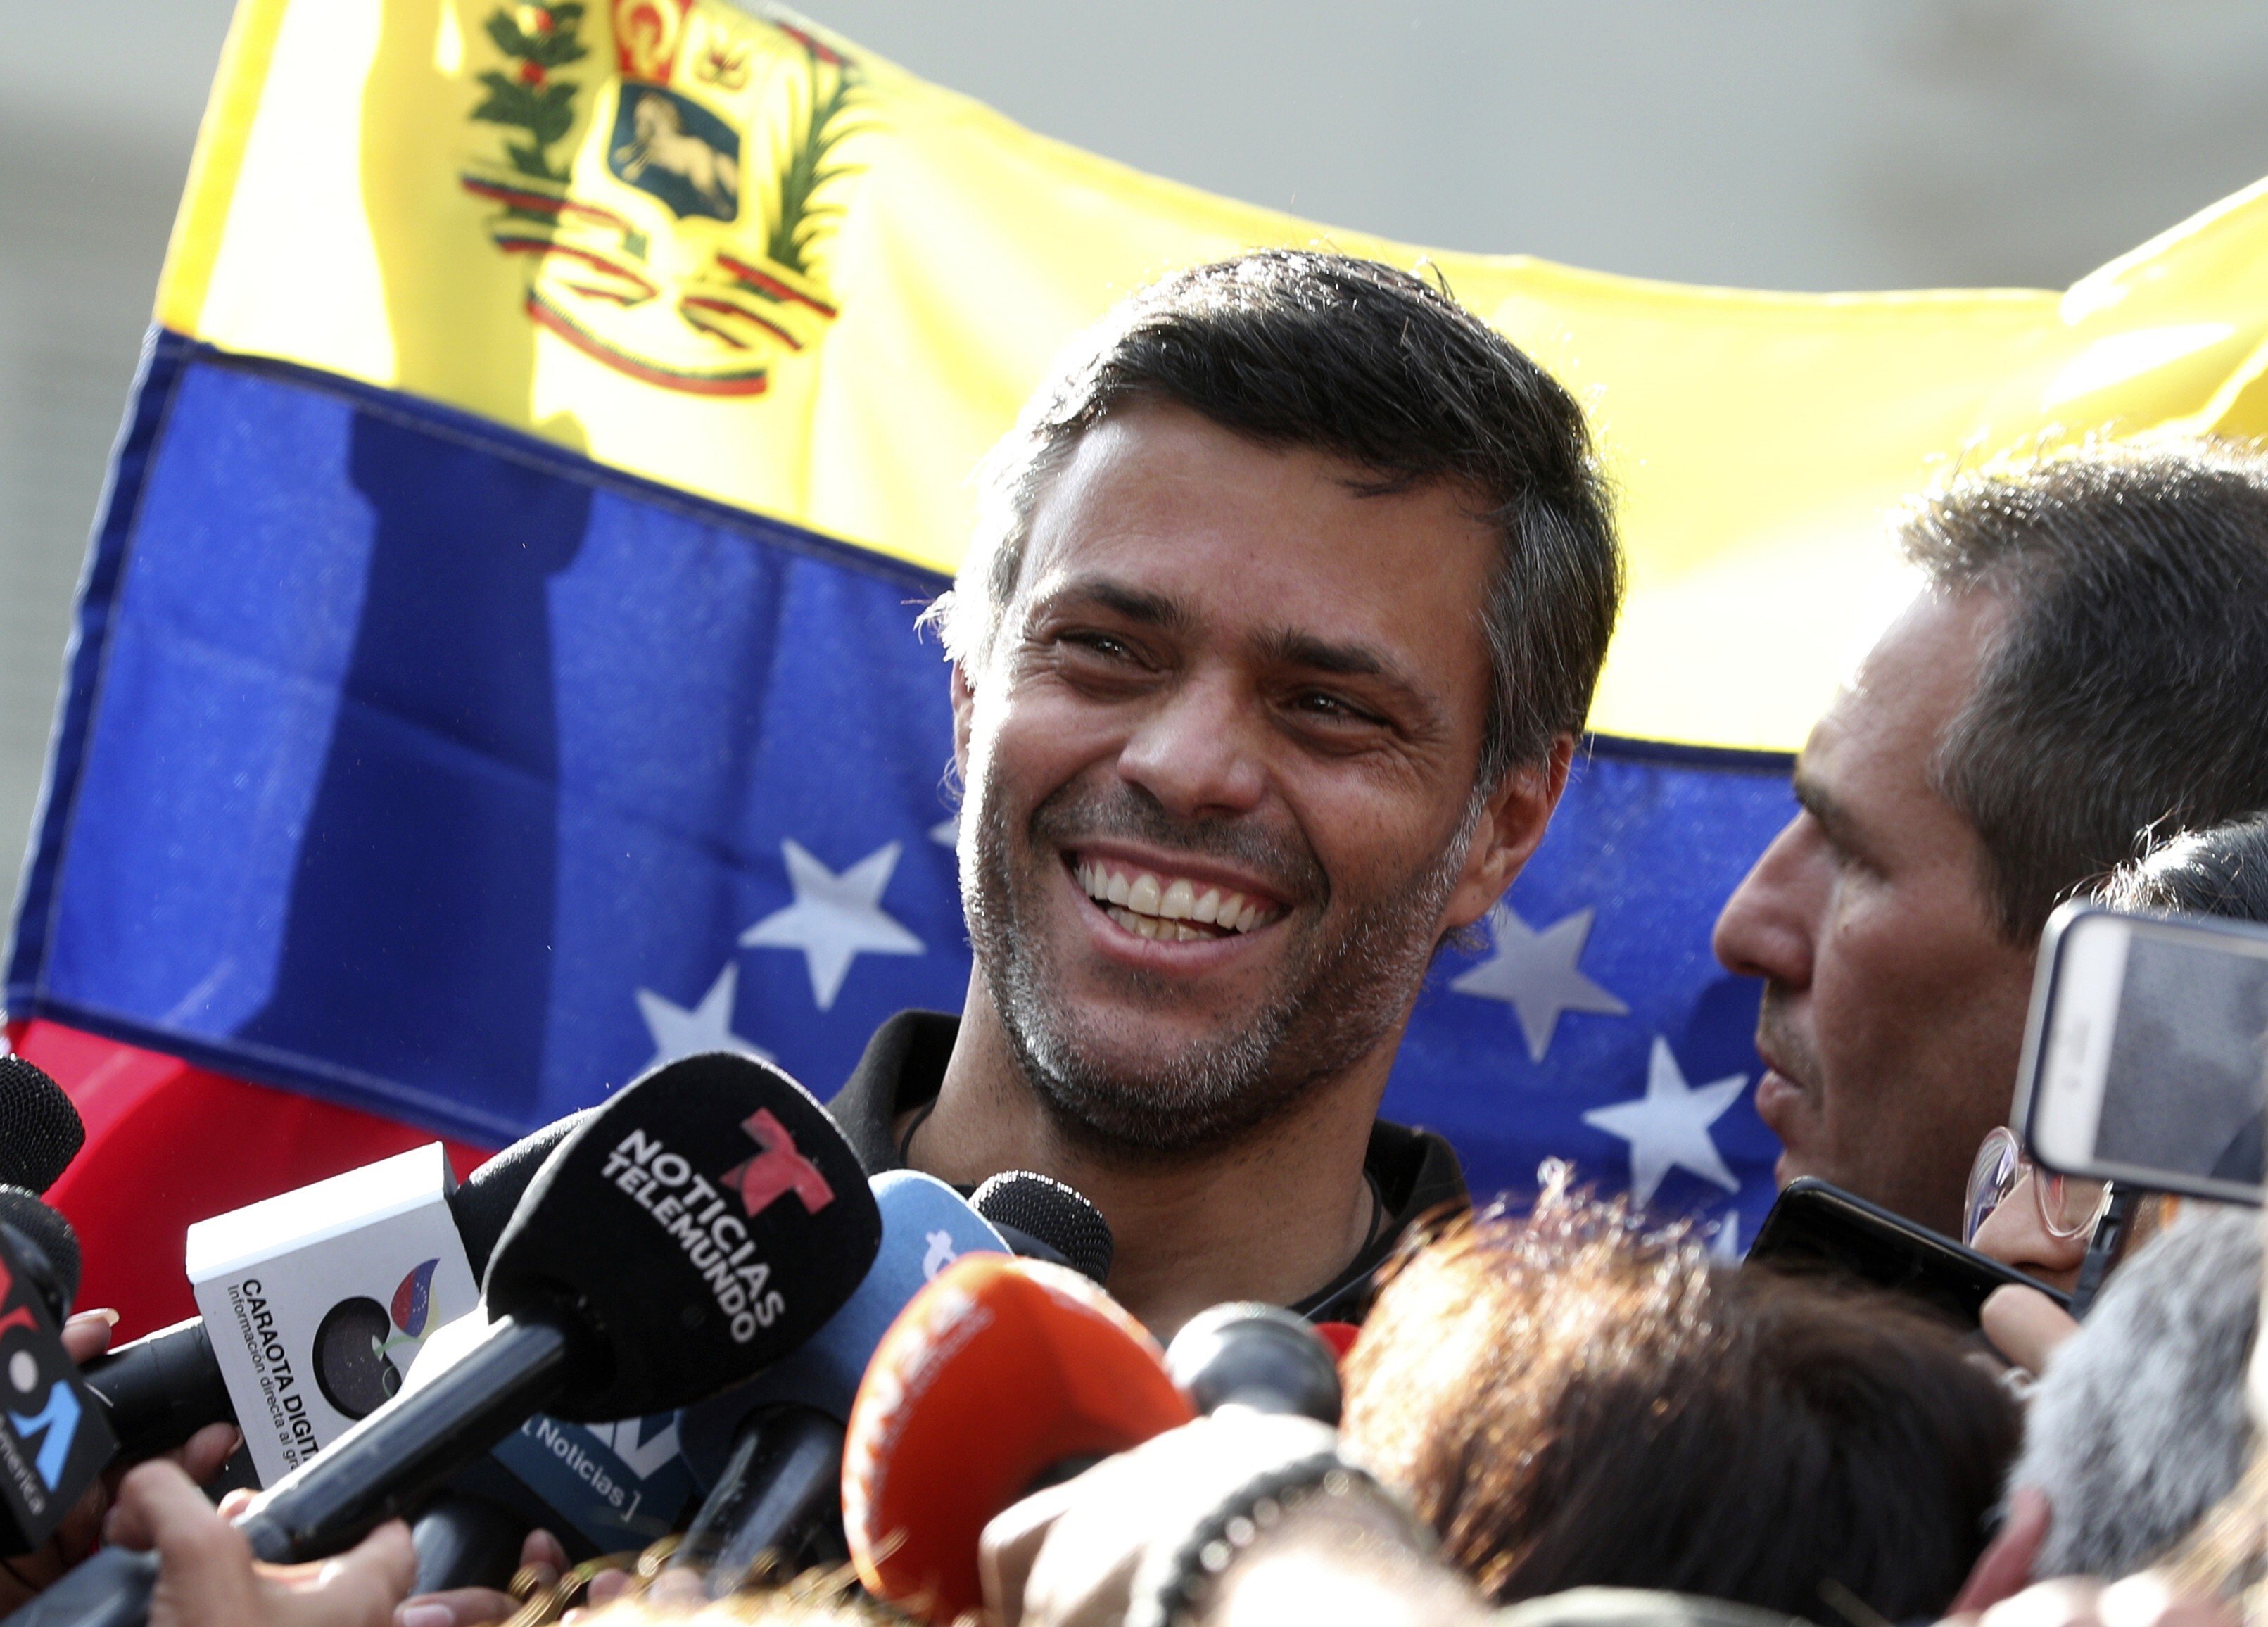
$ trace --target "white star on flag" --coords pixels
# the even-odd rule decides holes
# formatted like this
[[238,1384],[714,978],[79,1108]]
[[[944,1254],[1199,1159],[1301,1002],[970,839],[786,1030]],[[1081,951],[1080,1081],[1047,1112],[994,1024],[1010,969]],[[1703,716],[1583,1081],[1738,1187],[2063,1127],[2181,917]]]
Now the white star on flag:
[[1741,1215],[1737,1210],[1727,1210],[1712,1231],[1707,1249],[1713,1257],[1728,1263],[1739,1264],[1744,1256],[1740,1240]]
[[1577,968],[1596,913],[1587,907],[1538,932],[1529,927],[1508,905],[1499,902],[1488,912],[1495,953],[1451,981],[1452,990],[1511,1005],[1520,1021],[1532,1062],[1543,1061],[1563,1012],[1570,1011],[1617,1016],[1628,1015],[1629,1008],[1623,1001]]
[[948,817],[929,828],[927,835],[932,842],[949,850],[957,848],[960,826],[960,814],[957,811]]
[[648,1069],[688,1056],[718,1051],[731,1051],[753,1056],[767,1062],[776,1060],[771,1054],[733,1032],[731,1023],[737,990],[737,967],[729,961],[695,1007],[687,1009],[644,987],[634,991],[637,1003],[656,1047]]
[[1738,1192],[1740,1182],[1726,1165],[1708,1129],[1737,1099],[1747,1082],[1747,1075],[1730,1076],[1697,1088],[1689,1086],[1666,1039],[1657,1035],[1653,1041],[1645,1097],[1584,1112],[1584,1123],[1629,1141],[1632,1196],[1641,1205],[1649,1202],[1672,1167],[1682,1167],[1727,1189]]
[[739,940],[742,946],[795,948],[804,952],[817,1006],[830,1009],[858,953],[920,954],[924,944],[879,907],[903,845],[893,841],[837,875],[792,839],[784,840],[781,848],[796,902],[770,915],[743,932]]

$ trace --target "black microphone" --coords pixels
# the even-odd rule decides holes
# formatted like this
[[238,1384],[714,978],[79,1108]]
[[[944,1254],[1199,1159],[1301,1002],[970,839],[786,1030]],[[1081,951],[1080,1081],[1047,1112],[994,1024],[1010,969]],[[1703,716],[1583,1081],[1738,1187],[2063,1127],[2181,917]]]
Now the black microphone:
[[1342,1395],[1335,1354],[1306,1321],[1294,1313],[1257,1302],[1229,1302],[1209,1308],[1187,1322],[1167,1347],[1164,1362],[1168,1374],[1198,1411],[1208,1414],[1224,1406],[1241,1405],[1265,1412],[1303,1416],[1336,1427],[1341,1419]]
[[1106,1281],[1116,1246],[1108,1223],[1092,1202],[1071,1186],[1031,1171],[1015,1169],[996,1174],[977,1187],[970,1200],[971,1207],[997,1230],[1013,1253],[1073,1269],[1098,1284]]
[[[136,1460],[180,1447],[198,1430],[213,1423],[236,1422],[234,1405],[202,1318],[191,1318],[95,1357],[82,1369],[88,1387],[106,1407],[122,1455]],[[489,1159],[448,1196],[446,1201],[475,1277],[479,1278],[517,1205],[547,1157],[587,1115],[579,1112],[542,1128]]]
[[[255,1500],[235,1523],[260,1559],[294,1562],[337,1552],[484,1450],[536,1410],[574,1419],[608,1420],[684,1407],[742,1380],[796,1347],[830,1316],[861,1281],[879,1247],[880,1218],[856,1155],[819,1104],[779,1071],[749,1057],[718,1053],[668,1064],[625,1087],[579,1124],[541,1169],[490,1257],[482,1291],[489,1325],[453,1364],[384,1403]],[[145,1621],[158,1565],[151,1555],[108,1549],[7,1618],[13,1627],[121,1627]]]
[[20,1056],[0,1054],[0,1182],[41,1194],[55,1183],[85,1143],[85,1126],[70,1098],[51,1077]]
[[503,1500],[459,1490],[446,1491],[416,1517],[410,1528],[416,1566],[411,1591],[412,1596],[485,1585],[502,1592],[519,1566],[520,1556],[533,1521]]
[[68,1314],[79,1280],[80,1255],[76,1239],[64,1218],[21,1187],[0,1186],[0,1555],[26,1553],[44,1542],[114,1454],[114,1441],[60,1340],[58,1326]]
[[0,1185],[0,1233],[25,1276],[58,1324],[70,1317],[81,1276],[82,1258],[77,1238],[67,1219],[30,1191],[11,1184]]
[[584,1108],[536,1130],[485,1160],[447,1197],[447,1204],[475,1279],[483,1277],[498,1243],[535,1176],[549,1158],[595,1110]]
[[191,1317],[92,1358],[82,1370],[89,1388],[106,1410],[123,1456],[144,1459],[182,1445],[199,1430],[213,1423],[234,1422],[236,1413],[202,1318]]
[[[455,1484],[443,1490],[416,1514],[411,1528],[417,1565],[413,1592],[424,1594],[476,1585],[503,1587],[518,1567],[522,1542],[539,1518],[502,1476],[478,1474],[479,1486]],[[482,1277],[517,1203],[548,1156],[591,1111],[585,1109],[543,1127],[487,1160],[450,1198],[451,1211],[475,1276]]]

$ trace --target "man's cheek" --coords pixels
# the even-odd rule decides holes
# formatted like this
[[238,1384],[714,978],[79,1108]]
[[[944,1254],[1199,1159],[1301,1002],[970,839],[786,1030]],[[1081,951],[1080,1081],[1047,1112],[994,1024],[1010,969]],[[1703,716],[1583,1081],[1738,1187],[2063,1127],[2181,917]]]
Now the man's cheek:
[[1008,802],[1023,814],[1081,776],[1112,760],[1116,743],[1081,725],[1082,718],[1060,714],[1059,709],[1020,710],[990,737],[980,737],[980,754],[989,774],[1001,787]]

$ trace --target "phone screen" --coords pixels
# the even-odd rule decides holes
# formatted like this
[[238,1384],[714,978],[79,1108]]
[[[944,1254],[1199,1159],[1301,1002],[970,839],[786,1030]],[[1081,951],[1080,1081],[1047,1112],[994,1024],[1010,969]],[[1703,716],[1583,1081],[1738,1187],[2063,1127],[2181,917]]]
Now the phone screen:
[[2263,1061],[2268,1048],[2268,956],[2227,953],[2138,931],[2130,945],[2097,1137],[2097,1157],[2120,1165],[2161,1167],[2255,1185],[2263,1178]]
[[2264,1064],[2268,1064],[2268,939],[2214,927],[2092,913],[2070,922],[2058,950],[2048,1049],[2032,1107],[2034,1145],[2051,1167],[2183,1190],[2258,1189],[2264,1175]]

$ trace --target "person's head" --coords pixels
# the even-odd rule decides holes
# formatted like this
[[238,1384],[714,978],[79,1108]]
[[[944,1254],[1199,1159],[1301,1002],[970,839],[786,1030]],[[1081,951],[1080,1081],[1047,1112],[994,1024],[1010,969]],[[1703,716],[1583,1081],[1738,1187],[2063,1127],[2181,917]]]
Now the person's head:
[[2268,813],[2256,813],[2200,830],[2183,831],[2166,837],[2138,858],[2119,867],[2091,892],[2095,903],[2128,912],[2186,913],[2268,923]]
[[1941,1322],[1884,1296],[1715,1263],[1686,1231],[1644,1232],[1623,1204],[1598,1204],[1550,1188],[1529,1219],[1485,1216],[1455,1226],[1403,1261],[1385,1286],[1348,1363],[1345,1433],[1372,1470],[1408,1495],[1451,1559],[1498,1603],[1589,1585],[1668,1588],[1835,1623],[1934,1617],[1950,1601],[1982,1546],[2002,1472],[2018,1441],[2015,1406]]
[[1928,584],[1815,728],[1795,772],[1800,812],[1759,860],[1719,917],[1714,946],[1727,968],[1766,979],[1757,1042],[1767,1067],[1757,1109],[1785,1144],[1780,1178],[1818,1174],[1946,1232],[1955,1231],[1970,1156],[2009,1107],[2038,931],[2055,904],[2132,857],[2151,830],[2211,823],[2268,806],[2268,463],[2246,451],[2190,442],[2151,450],[2095,447],[2013,473],[1968,477],[1921,504],[1905,526],[1904,545]]
[[1622,564],[1583,416],[1567,393],[1490,328],[1418,276],[1333,254],[1269,251],[1175,275],[1130,298],[1078,345],[990,461],[981,532],[937,620],[954,664],[964,902],[978,965],[970,1015],[995,1014],[1018,1067],[1060,1129],[1097,1154],[1138,1161],[1233,1144],[1340,1079],[1383,1086],[1386,1066],[1435,946],[1498,899],[1543,834],[1587,711],[1619,603]]
[[[2183,913],[2268,922],[2268,816],[2256,814],[2164,838],[2140,858],[2121,865],[2089,892],[2093,902],[2130,912]],[[1970,1241],[1983,1253],[2053,1285],[2067,1288],[2074,1282],[2088,1251],[2092,1226],[2073,1229],[2070,1223],[2086,1217],[2101,1183],[2048,1179],[2048,1189],[2058,1195],[2043,1204],[2031,1189],[2043,1179],[2036,1171],[2026,1174],[1983,1221]],[[2165,1200],[2147,1198],[2136,1218],[2130,1248],[2156,1226]],[[2060,1209],[2067,1224],[2050,1226],[2044,1214]]]

